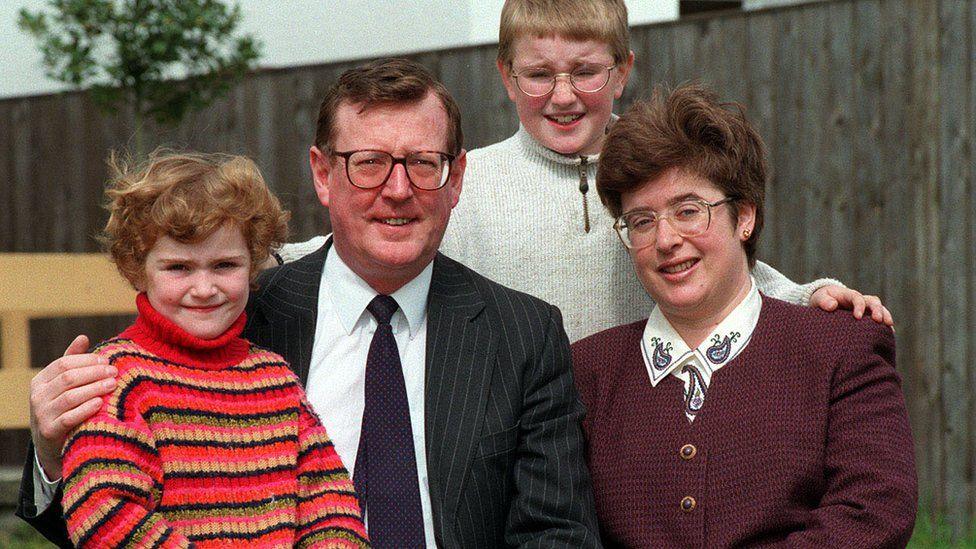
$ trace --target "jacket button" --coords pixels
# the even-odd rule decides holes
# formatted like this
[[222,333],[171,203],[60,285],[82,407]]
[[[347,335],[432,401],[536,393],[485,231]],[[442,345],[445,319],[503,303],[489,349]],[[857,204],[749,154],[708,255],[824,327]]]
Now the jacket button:
[[696,499],[690,496],[686,496],[681,500],[680,505],[682,511],[687,512],[691,512],[696,508],[697,504]]
[[682,459],[686,460],[690,460],[694,458],[697,453],[697,448],[691,444],[687,444],[682,446],[680,450],[680,455]]

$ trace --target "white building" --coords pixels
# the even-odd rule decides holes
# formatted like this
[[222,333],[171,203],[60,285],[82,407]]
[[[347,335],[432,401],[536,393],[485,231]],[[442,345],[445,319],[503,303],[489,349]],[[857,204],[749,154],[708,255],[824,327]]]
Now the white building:
[[[503,0],[239,0],[243,12],[242,31],[254,34],[263,44],[261,67],[284,67],[381,56],[496,42],[499,16]],[[37,44],[16,26],[18,10],[25,7],[34,12],[47,7],[47,0],[3,0],[0,4],[0,98],[47,93],[64,89],[64,85],[45,77]],[[678,15],[678,0],[626,0],[631,26],[675,19]]]

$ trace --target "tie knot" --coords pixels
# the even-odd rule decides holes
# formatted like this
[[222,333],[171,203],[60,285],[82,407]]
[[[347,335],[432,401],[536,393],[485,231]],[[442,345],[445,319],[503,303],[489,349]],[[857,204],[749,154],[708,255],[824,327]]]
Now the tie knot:
[[376,296],[367,306],[367,310],[371,313],[380,325],[389,324],[393,315],[399,307],[395,299],[390,296],[381,294]]

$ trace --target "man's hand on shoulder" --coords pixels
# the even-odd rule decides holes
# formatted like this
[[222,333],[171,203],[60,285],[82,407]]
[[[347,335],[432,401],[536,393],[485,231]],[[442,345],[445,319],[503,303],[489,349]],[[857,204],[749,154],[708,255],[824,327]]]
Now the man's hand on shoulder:
[[870,318],[874,321],[889,326],[893,326],[893,319],[891,313],[882,303],[878,296],[864,295],[855,290],[836,285],[827,285],[814,292],[810,299],[810,305],[828,311],[833,311],[838,309],[851,310],[855,318],[861,319],[866,312],[870,314]]
[[116,369],[103,357],[85,352],[89,345],[88,337],[82,335],[75,338],[61,357],[49,364],[34,377],[30,384],[30,422],[31,434],[38,460],[46,476],[50,479],[61,478],[61,451],[68,434],[75,428],[98,411],[102,402],[101,397],[115,388]]

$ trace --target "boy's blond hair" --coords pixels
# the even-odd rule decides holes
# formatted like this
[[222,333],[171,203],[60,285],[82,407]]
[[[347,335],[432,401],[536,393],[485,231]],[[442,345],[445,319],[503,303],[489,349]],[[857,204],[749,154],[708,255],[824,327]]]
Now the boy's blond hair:
[[593,40],[606,43],[616,63],[625,63],[629,57],[629,35],[627,9],[623,0],[506,0],[502,9],[499,34],[498,61],[511,68],[516,40],[523,37],[541,37],[558,36],[576,40]]
[[111,215],[100,239],[122,275],[137,289],[144,289],[146,256],[159,238],[164,235],[183,243],[194,243],[206,239],[225,223],[230,222],[241,228],[251,258],[250,273],[252,282],[269,255],[271,247],[284,243],[287,237],[287,223],[289,216],[267,187],[256,164],[246,157],[219,154],[179,153],[157,149],[143,164],[135,165],[112,155],[108,162],[114,174],[106,187],[107,207]]

